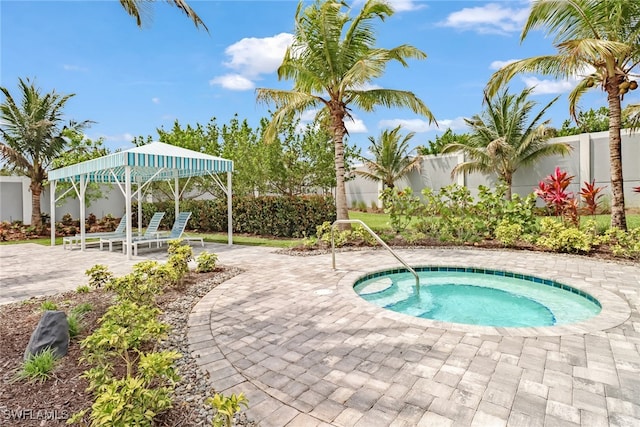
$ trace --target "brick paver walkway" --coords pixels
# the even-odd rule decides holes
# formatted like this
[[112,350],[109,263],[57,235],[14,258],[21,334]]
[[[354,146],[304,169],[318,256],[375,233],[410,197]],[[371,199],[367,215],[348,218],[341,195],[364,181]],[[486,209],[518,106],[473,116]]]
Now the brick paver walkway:
[[220,247],[219,256],[224,265],[240,265],[247,271],[214,289],[197,304],[190,318],[189,342],[203,369],[208,372],[213,388],[226,394],[245,392],[250,400],[249,416],[264,426],[494,426],[640,426],[640,267],[553,254],[455,249],[404,250],[399,253],[413,265],[443,265],[493,268],[554,279],[589,292],[603,302],[603,312],[593,320],[574,326],[539,328],[496,328],[458,325],[413,318],[375,307],[356,297],[351,284],[363,273],[399,265],[391,255],[381,250],[337,253],[337,271],[331,270],[331,256],[293,257],[258,248],[230,249]]
[[[331,270],[331,255],[293,257],[276,253],[275,249],[208,244],[206,250],[217,253],[222,265],[241,267],[246,271],[214,289],[197,304],[190,317],[189,341],[192,350],[216,390],[229,394],[244,391],[250,400],[248,415],[262,426],[505,426],[640,426],[640,265],[619,264],[578,257],[539,253],[461,249],[402,250],[398,252],[413,265],[442,265],[493,268],[557,280],[592,293],[603,303],[602,314],[578,325],[543,328],[499,328],[457,325],[405,316],[372,306],[355,295],[351,284],[366,272],[399,266],[391,255],[381,250],[336,253],[337,270]],[[97,262],[106,264],[117,274],[126,274],[134,263],[148,258],[163,259],[167,253],[154,251],[128,262],[120,253],[71,251],[34,245],[0,246],[0,304],[37,295],[73,289],[86,282],[85,270]]]

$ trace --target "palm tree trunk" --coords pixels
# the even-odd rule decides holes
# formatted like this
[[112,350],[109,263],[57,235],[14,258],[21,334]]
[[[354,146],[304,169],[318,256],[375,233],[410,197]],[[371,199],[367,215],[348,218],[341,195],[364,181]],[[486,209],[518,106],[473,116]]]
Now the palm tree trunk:
[[609,108],[609,140],[610,162],[611,184],[612,195],[611,216],[611,228],[615,227],[625,231],[627,230],[623,184],[622,162],[621,155],[621,103],[619,95],[617,83],[613,81],[607,84],[607,88]]
[[[335,157],[336,181],[336,220],[348,220],[349,218],[346,195],[345,176],[344,147],[343,139],[346,132],[346,128],[344,124],[344,112],[337,108],[331,112],[332,123],[331,130],[333,136]],[[342,230],[351,229],[350,224],[341,224],[338,228]]]
[[42,184],[39,182],[31,180],[30,188],[32,195],[32,205],[31,226],[36,227],[37,230],[40,231],[42,224],[41,211],[40,198],[42,190]]

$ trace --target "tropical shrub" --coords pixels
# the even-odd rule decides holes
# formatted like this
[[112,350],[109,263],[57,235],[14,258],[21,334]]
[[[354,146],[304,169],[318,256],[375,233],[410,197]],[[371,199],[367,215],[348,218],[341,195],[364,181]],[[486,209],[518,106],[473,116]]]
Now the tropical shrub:
[[[316,231],[316,226],[326,221],[332,222],[336,220],[335,203],[331,196],[284,196],[232,197],[233,232],[253,234],[268,236],[301,238],[308,235],[313,235]],[[213,200],[185,200],[181,202],[181,210],[193,212],[188,224],[190,229],[202,232],[227,232],[227,203],[225,199]],[[143,209],[144,221],[148,222],[155,211],[166,211],[163,224],[172,224],[174,220],[174,213],[173,202],[159,202],[153,204],[143,203]]]
[[206,272],[210,272],[215,270],[218,257],[215,253],[210,253],[206,251],[202,251],[196,259],[197,266],[196,268],[196,272],[202,273]]
[[568,226],[551,218],[543,218],[541,221],[541,229],[540,236],[537,240],[537,244],[541,246],[557,252],[580,253],[588,253],[591,249],[594,242],[594,238],[592,234],[573,226]]
[[557,166],[553,173],[540,182],[538,187],[534,193],[543,200],[551,213],[556,216],[570,219],[574,225],[578,225],[577,218],[578,220],[577,205],[573,193],[566,190],[571,183],[573,176],[569,176],[567,172],[562,170]]
[[612,252],[615,256],[640,260],[640,227],[626,231],[613,227],[615,228],[610,228],[601,236],[599,236],[598,242],[602,244],[606,244],[610,246]]
[[93,288],[100,288],[108,284],[113,278],[113,274],[109,271],[107,266],[101,264],[97,264],[84,272],[89,278],[89,286]]
[[232,427],[233,423],[234,417],[241,409],[243,405],[246,409],[248,406],[248,400],[242,392],[238,395],[233,394],[227,397],[220,393],[216,393],[213,397],[208,398],[206,402],[216,410],[212,422],[212,427]]
[[523,233],[523,229],[521,225],[516,223],[512,223],[508,220],[504,219],[498,226],[495,231],[496,240],[497,240],[502,244],[506,246],[511,246],[518,241]]
[[408,227],[414,217],[419,214],[422,208],[422,204],[419,198],[414,196],[411,188],[406,188],[403,190],[399,191],[394,188],[386,188],[380,195],[383,205],[385,213],[389,214],[390,224],[393,229],[396,233],[401,233]]

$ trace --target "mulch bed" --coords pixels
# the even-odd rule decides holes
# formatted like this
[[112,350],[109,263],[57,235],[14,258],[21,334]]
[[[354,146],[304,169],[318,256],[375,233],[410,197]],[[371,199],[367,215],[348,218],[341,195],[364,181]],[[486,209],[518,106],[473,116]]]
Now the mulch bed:
[[[91,394],[86,392],[89,383],[81,375],[89,366],[80,362],[81,353],[80,342],[97,327],[99,319],[114,301],[112,294],[99,289],[86,293],[69,292],[53,296],[32,298],[24,301],[0,306],[0,426],[21,426],[64,425],[71,415],[83,409],[90,407],[93,401]],[[16,378],[23,364],[23,355],[32,333],[40,320],[42,312],[41,305],[45,301],[55,302],[59,310],[67,312],[78,304],[85,303],[91,304],[93,309],[85,314],[82,322],[83,328],[80,334],[71,340],[68,354],[59,360],[51,378],[43,382],[33,382]],[[187,290],[189,286],[211,277],[215,272],[205,274],[189,273],[180,288],[167,290],[157,301],[160,310]],[[189,414],[183,414],[180,404],[176,404],[175,408],[165,413],[160,421],[164,426],[168,420],[182,420]]]

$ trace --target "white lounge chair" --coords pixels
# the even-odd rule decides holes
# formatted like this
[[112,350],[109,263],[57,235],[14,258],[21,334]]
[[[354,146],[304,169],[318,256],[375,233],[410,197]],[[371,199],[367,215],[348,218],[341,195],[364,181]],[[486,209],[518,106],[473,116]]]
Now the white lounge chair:
[[[158,236],[158,229],[160,225],[161,221],[165,214],[164,212],[156,212],[152,217],[146,229],[144,234],[139,237],[145,237],[150,238]],[[109,251],[113,251],[113,243],[120,243],[126,241],[126,234],[121,234],[116,236],[106,237],[100,239],[100,250],[102,250],[105,243],[108,243],[109,247]],[[122,250],[124,254],[125,247],[124,243]]]
[[[95,239],[112,238],[125,235],[126,225],[126,214],[121,219],[116,229],[112,232],[107,232],[85,233],[85,243],[87,243],[87,240],[91,240],[91,243],[96,243],[99,241]],[[72,249],[74,245],[79,245],[81,242],[81,234],[77,234],[74,236],[69,236],[63,237],[63,248],[67,249],[66,248],[68,244]]]
[[[138,238],[134,238],[130,244],[133,248],[135,257],[138,253],[138,246],[142,244],[148,244],[150,248],[151,243],[156,243],[158,247],[163,243],[172,240],[179,239],[182,237],[188,221],[191,215],[191,212],[180,212],[174,223],[172,228],[168,235],[158,236],[146,238],[142,237]],[[191,238],[192,240],[196,239],[200,239],[203,245],[203,242],[201,238]]]

